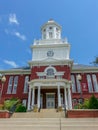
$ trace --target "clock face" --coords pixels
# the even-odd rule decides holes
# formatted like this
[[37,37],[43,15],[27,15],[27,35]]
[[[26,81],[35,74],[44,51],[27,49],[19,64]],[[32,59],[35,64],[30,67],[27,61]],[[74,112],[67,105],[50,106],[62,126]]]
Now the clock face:
[[54,54],[53,50],[49,50],[47,53],[48,58],[49,57],[52,57]]

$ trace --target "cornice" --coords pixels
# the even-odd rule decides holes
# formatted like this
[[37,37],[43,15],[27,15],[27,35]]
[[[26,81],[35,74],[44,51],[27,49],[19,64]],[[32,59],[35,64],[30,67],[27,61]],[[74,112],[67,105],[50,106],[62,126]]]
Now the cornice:
[[[72,82],[66,79],[33,79],[35,80],[31,80],[31,81],[27,83],[30,85],[34,85],[36,82],[39,87],[40,84],[44,84],[47,83],[45,84],[54,83],[58,83],[60,85],[62,83],[68,84],[72,84]],[[35,84],[35,86],[36,86],[36,85]]]
[[6,75],[17,75],[15,74],[19,75],[17,74],[22,75],[27,74],[31,74],[31,70],[30,69],[26,70],[18,69],[13,69],[11,70],[0,70],[0,73]]
[[84,67],[86,68],[82,67],[84,68],[80,67],[82,68],[72,68],[71,74],[72,73],[98,73],[98,68],[96,67]]
[[36,66],[43,66],[56,65],[67,65],[71,67],[72,67],[73,61],[74,60],[67,59],[69,60],[65,59],[67,60],[62,60],[54,59],[56,60],[51,61],[53,60],[49,61],[48,60],[46,61],[47,60],[34,61],[30,61],[27,63],[31,66],[29,67]]

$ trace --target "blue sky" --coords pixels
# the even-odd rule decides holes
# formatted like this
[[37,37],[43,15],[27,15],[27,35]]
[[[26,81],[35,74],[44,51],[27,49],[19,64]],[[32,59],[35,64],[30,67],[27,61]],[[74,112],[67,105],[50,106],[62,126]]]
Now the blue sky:
[[67,37],[69,42],[71,45],[71,56],[70,54],[71,59],[73,59],[75,63],[83,64],[87,65],[94,60],[94,57],[98,55],[98,0],[0,0],[0,70],[3,69],[10,69],[10,68],[26,66],[28,65],[27,62],[32,59],[31,55],[30,46],[33,42],[34,39],[40,39],[41,37],[40,27],[45,23],[51,18],[52,18],[58,23],[62,26],[62,38]]

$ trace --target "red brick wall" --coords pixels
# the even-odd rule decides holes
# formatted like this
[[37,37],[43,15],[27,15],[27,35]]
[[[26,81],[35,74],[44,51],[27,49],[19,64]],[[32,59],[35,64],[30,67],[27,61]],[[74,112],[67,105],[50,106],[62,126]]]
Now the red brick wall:
[[10,118],[10,113],[7,111],[0,111],[0,118]]
[[67,117],[70,118],[91,118],[98,117],[98,110],[68,110],[67,113]]
[[[35,66],[37,67],[32,67],[31,72],[31,79],[30,77],[31,81],[33,79],[38,79],[39,78],[36,73],[37,72],[44,72],[44,70],[49,66]],[[63,78],[66,79],[70,80],[70,67],[66,65],[64,66],[60,65],[62,66],[58,65],[60,66],[52,66],[56,68],[57,72],[62,71],[64,71],[65,72]]]
[[[14,98],[12,97],[17,98],[18,98],[22,100],[24,99],[28,99],[28,94],[26,93],[27,94],[23,93],[24,87],[25,76],[28,76],[26,75],[12,75],[8,76],[10,75],[6,75],[6,82],[4,83],[2,95],[2,102],[7,99]],[[9,81],[9,78],[10,76],[15,76],[13,77],[18,76],[19,76],[18,79],[18,83],[17,90],[16,94],[7,94],[8,85]],[[30,75],[29,76],[30,78]]]

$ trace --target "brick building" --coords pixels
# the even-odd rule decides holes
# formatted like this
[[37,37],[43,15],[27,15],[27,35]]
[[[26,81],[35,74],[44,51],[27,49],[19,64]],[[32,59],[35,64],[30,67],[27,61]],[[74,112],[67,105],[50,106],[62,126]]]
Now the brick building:
[[62,106],[66,108],[67,109],[72,109],[77,102],[84,102],[82,101],[86,98],[90,98],[93,93],[98,99],[98,68],[96,67],[89,66],[83,65],[74,65],[73,60],[70,59],[70,45],[67,40],[68,39],[62,39],[61,35],[62,29],[62,27],[57,23],[53,20],[49,20],[48,22],[44,24],[41,28],[42,35],[42,39],[40,40],[35,40],[33,44],[32,46],[31,44],[32,56],[32,60],[28,62],[29,66],[29,67],[11,69],[9,70],[1,70],[0,72],[2,75],[4,74],[6,78],[6,81],[3,85],[0,80],[0,102],[2,102],[9,99],[13,97],[21,99],[23,103],[27,108],[28,110],[32,109],[35,104],[37,104],[38,108],[56,108]]

